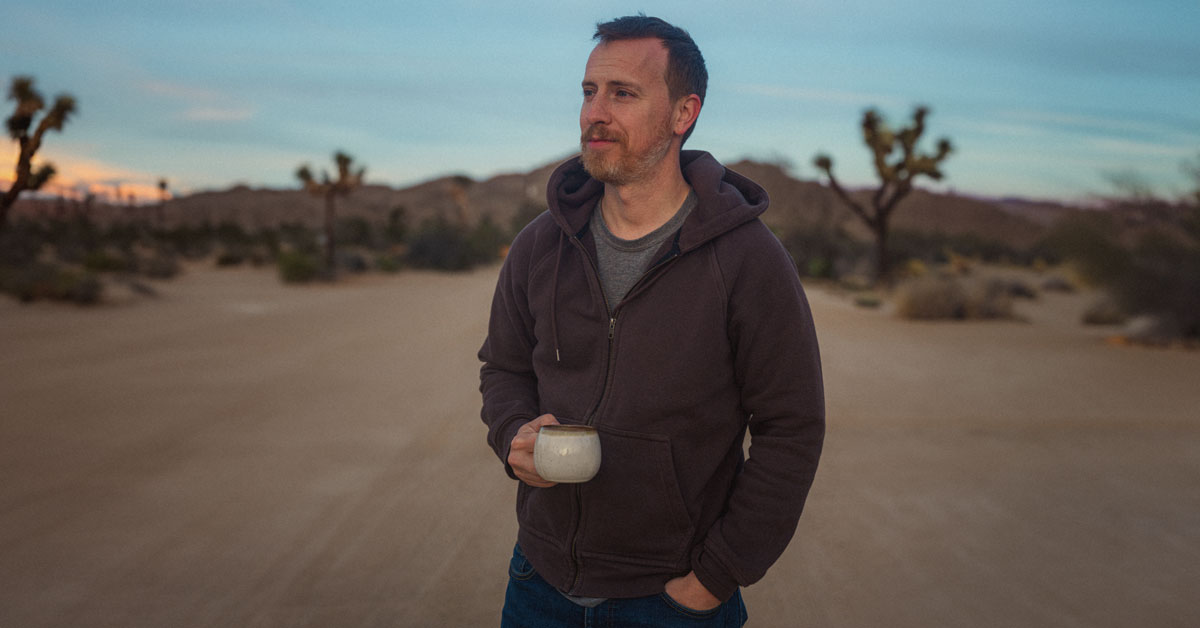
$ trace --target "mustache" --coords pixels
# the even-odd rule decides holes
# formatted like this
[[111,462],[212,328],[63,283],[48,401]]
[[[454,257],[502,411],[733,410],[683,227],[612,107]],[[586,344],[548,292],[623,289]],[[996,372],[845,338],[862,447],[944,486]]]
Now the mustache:
[[613,133],[608,131],[602,127],[595,125],[591,125],[581,135],[581,143],[595,140],[614,141],[619,143],[623,141],[622,136],[618,133]]

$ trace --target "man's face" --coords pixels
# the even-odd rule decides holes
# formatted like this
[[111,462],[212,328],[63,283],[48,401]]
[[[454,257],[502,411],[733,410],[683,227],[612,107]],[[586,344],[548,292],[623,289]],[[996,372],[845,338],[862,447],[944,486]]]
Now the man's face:
[[615,41],[598,45],[588,59],[583,82],[583,101],[580,117],[582,163],[590,175],[605,183],[623,185],[644,180],[670,151],[674,140],[672,104],[665,79],[668,54],[660,39],[648,38]]

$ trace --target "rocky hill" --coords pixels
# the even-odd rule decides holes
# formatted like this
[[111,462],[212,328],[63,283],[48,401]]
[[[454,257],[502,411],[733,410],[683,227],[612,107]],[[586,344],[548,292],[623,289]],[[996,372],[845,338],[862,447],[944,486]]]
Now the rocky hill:
[[[381,224],[395,207],[403,207],[410,226],[437,215],[470,225],[489,215],[498,225],[507,226],[519,211],[545,207],[545,186],[556,163],[550,163],[528,172],[503,174],[478,182],[464,176],[446,176],[401,189],[380,185],[367,185],[338,200],[338,217],[362,217]],[[322,201],[297,190],[264,189],[236,186],[226,190],[200,192],[168,200],[160,209],[156,204],[130,207],[97,203],[88,210],[90,217],[102,223],[134,219],[157,220],[159,209],[167,225],[236,222],[251,230],[288,222],[299,222],[316,227],[322,220]],[[1016,246],[1025,246],[1036,240],[1050,224],[1073,209],[1047,203],[1031,203],[1013,199],[989,200],[950,194],[938,194],[918,189],[902,202],[893,219],[893,229],[950,234],[975,233]],[[763,221],[782,231],[822,225],[843,227],[849,233],[866,238],[868,233],[829,188],[818,182],[796,179],[777,165],[741,160],[728,166],[762,184],[772,201]],[[14,209],[14,216],[43,214],[60,215],[83,210],[81,202],[46,199],[22,199]],[[855,192],[867,201],[868,189]]]

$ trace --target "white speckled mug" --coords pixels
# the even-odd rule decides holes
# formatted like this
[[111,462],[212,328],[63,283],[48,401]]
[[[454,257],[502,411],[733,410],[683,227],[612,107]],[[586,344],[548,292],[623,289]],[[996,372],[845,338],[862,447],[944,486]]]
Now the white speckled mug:
[[545,425],[540,428],[534,449],[534,466],[539,475],[547,481],[561,483],[579,483],[586,482],[594,477],[599,469],[601,461],[600,440],[595,427],[578,425]]

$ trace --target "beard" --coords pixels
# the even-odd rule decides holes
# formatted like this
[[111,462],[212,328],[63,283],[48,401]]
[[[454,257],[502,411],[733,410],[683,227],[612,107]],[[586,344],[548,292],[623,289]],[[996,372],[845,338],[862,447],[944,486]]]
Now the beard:
[[[648,146],[642,151],[633,152],[628,149],[628,137],[618,131],[611,131],[599,125],[591,125],[581,135],[581,160],[585,171],[594,178],[604,183],[620,186],[644,179],[667,154],[671,146],[673,135],[671,131],[669,119],[664,119],[663,124],[658,127]],[[614,144],[607,155],[588,149],[587,142],[595,139],[612,140]]]

